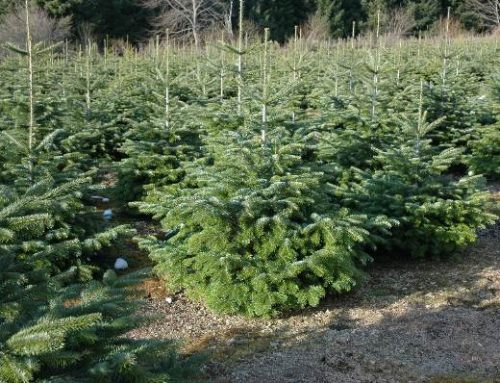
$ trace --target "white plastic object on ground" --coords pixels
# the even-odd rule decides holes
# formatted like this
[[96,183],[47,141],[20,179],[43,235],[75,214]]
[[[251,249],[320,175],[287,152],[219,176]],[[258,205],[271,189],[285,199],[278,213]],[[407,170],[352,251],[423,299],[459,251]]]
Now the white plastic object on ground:
[[128,263],[125,259],[121,258],[117,258],[115,261],[114,265],[114,269],[119,270],[124,270],[128,268]]
[[103,218],[106,220],[110,220],[112,218],[113,214],[112,210],[110,209],[106,209],[103,213]]

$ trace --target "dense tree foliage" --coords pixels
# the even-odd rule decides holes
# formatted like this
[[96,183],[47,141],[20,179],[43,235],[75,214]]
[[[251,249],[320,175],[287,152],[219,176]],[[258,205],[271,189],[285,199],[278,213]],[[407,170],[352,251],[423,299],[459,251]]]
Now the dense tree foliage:
[[[271,37],[281,42],[291,35],[295,25],[303,25],[317,10],[327,21],[332,37],[347,37],[351,35],[353,22],[357,24],[356,31],[357,35],[376,26],[377,14],[381,12],[383,22],[390,23],[393,12],[399,9],[406,9],[411,33],[415,34],[421,31],[427,31],[442,17],[446,16],[448,7],[450,7],[453,17],[461,22],[466,28],[478,31],[484,30],[480,20],[467,4],[466,0],[352,0],[245,0],[245,17],[261,28],[267,27],[271,28]],[[128,39],[134,43],[149,39],[151,32],[151,22],[154,14],[142,4],[141,0],[94,0],[90,1],[74,0],[33,0],[55,17],[72,16],[75,37],[85,39],[89,31],[99,39],[106,37]],[[7,0],[0,0],[0,15],[7,12],[19,2]],[[233,2],[233,26],[237,23],[238,1]]]
[[271,29],[272,37],[282,42],[286,36],[292,33],[295,25],[301,25],[306,21],[308,16],[314,8],[314,2],[311,0],[275,0],[269,1],[253,0],[245,1],[245,13],[247,17],[262,28],[267,27]]
[[[177,363],[172,343],[162,341],[135,341],[123,336],[140,323],[140,318],[135,315],[138,305],[137,292],[133,287],[145,277],[144,273],[129,274],[125,277],[118,277],[114,271],[108,271],[101,277],[102,281],[92,279],[92,269],[74,261],[75,255],[85,246],[97,246],[110,240],[101,233],[95,238],[69,239],[65,237],[60,215],[63,209],[76,211],[82,182],[73,182],[56,187],[50,182],[40,182],[27,190],[24,194],[18,194],[10,188],[0,185],[0,293],[0,381],[10,383],[40,381],[108,382],[166,381],[184,376],[186,365]],[[73,260],[73,266],[63,271],[54,271],[54,266],[61,263],[61,259]]]
[[[102,39],[108,36],[111,38],[127,38],[131,41],[139,41],[146,36],[149,26],[148,21],[149,12],[136,0],[94,0],[90,1],[74,0],[37,0],[38,4],[45,8],[49,13],[56,17],[67,16],[71,16],[75,27],[75,32],[80,34],[79,37],[91,37]],[[91,26],[91,36],[82,36],[82,29],[86,26]]]
[[[230,48],[208,47],[203,60],[191,51],[166,45],[136,58],[129,56],[118,64],[130,69],[108,84],[113,90],[118,81],[123,95],[106,94],[110,101],[127,94],[129,108],[116,110],[128,122],[121,148],[119,195],[141,212],[158,220],[163,230],[140,241],[171,288],[182,290],[219,311],[261,316],[317,304],[327,293],[348,291],[362,280],[363,265],[381,253],[401,258],[408,256],[424,258],[453,254],[475,241],[477,228],[492,222],[482,176],[473,172],[494,176],[492,168],[475,169],[478,164],[496,164],[495,150],[489,144],[494,137],[486,133],[496,124],[496,69],[489,61],[495,53],[493,39],[486,44],[490,49],[480,49],[468,43],[453,43],[445,49],[457,55],[444,61],[442,50],[418,40],[401,46],[357,48],[349,41],[338,46],[310,45],[299,39],[286,47],[256,42],[244,55],[244,78],[240,83],[230,64],[237,53]],[[238,101],[238,87],[242,87],[242,99]],[[465,77],[478,79],[473,82],[464,81]]]
[[[191,363],[179,362],[173,343],[154,340],[134,340],[126,335],[143,321],[136,315],[142,294],[137,286],[149,273],[145,270],[118,276],[114,271],[103,269],[102,254],[119,240],[129,237],[135,232],[125,225],[110,225],[92,203],[91,195],[97,188],[99,162],[107,158],[116,135],[103,128],[99,134],[89,126],[97,123],[96,116],[105,123],[104,115],[92,112],[102,104],[91,104],[90,91],[97,92],[99,87],[90,85],[91,51],[86,58],[87,77],[82,91],[78,78],[70,88],[65,81],[59,82],[58,73],[40,70],[48,55],[55,59],[53,47],[32,43],[31,35],[26,27],[26,47],[8,45],[11,52],[18,54],[1,63],[2,79],[0,85],[0,278],[0,381],[8,383],[29,382],[150,382],[179,380],[193,371]],[[80,91],[87,96],[80,100]],[[31,12],[26,8],[27,20]]]

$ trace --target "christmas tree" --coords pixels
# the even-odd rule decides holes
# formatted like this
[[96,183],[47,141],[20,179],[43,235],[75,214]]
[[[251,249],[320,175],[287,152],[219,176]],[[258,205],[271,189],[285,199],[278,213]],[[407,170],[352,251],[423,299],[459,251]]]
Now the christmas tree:
[[[363,250],[363,245],[369,241],[368,220],[365,216],[351,214],[345,209],[332,210],[322,173],[311,170],[306,159],[306,146],[282,127],[267,125],[265,140],[257,131],[263,126],[250,124],[233,131],[226,131],[208,139],[207,146],[212,159],[191,167],[183,187],[159,188],[145,202],[136,204],[143,212],[153,214],[166,229],[174,230],[175,235],[168,240],[152,238],[143,241],[142,245],[151,251],[152,257],[158,264],[156,271],[165,277],[173,287],[185,288],[192,297],[204,299],[209,306],[219,311],[257,316],[271,316],[287,310],[316,305],[330,291],[350,291],[362,274],[360,267],[371,259]],[[382,227],[391,224],[381,219],[377,226]]]
[[401,121],[400,128],[393,136],[393,141],[385,147],[376,149],[373,170],[357,170],[354,174],[356,180],[338,188],[337,195],[342,198],[340,203],[353,209],[368,214],[384,215],[400,222],[391,231],[392,235],[386,239],[385,249],[393,253],[408,253],[415,257],[448,255],[476,241],[476,228],[493,222],[495,217],[487,212],[486,208],[489,195],[482,191],[483,181],[480,176],[469,176],[458,178],[449,173],[450,166],[461,156],[462,148],[436,149],[428,135],[433,129],[442,126],[443,120],[427,123],[422,100],[417,118],[409,117]]
[[160,341],[134,341],[125,336],[127,332],[136,327],[141,321],[136,315],[138,290],[129,288],[144,278],[144,271],[118,278],[112,270],[104,274],[101,282],[91,279],[93,269],[78,263],[63,272],[55,272],[47,260],[60,258],[62,252],[71,252],[81,244],[75,240],[72,247],[63,239],[57,240],[52,228],[58,220],[58,207],[74,200],[78,183],[54,188],[37,184],[20,196],[3,186],[0,189],[0,380],[9,383],[38,381],[65,382],[139,382],[166,381],[183,374],[184,365],[177,362],[172,344]]

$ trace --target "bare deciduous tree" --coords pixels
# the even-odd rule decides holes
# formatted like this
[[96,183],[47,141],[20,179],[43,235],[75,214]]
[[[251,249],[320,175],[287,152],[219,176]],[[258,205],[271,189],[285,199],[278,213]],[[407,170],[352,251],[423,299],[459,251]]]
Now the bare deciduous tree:
[[500,27],[500,0],[467,0],[467,4],[470,10],[482,21],[482,25],[487,28],[491,28],[491,29]]
[[157,32],[161,32],[168,28],[174,34],[181,35],[191,35],[198,50],[200,46],[200,32],[218,23],[224,22],[226,11],[228,5],[226,1],[222,0],[142,0],[143,4],[148,8],[153,9],[158,15],[153,21],[153,25]]
[[[31,34],[33,39],[33,43],[43,42],[57,42],[63,40],[69,35],[70,29],[70,18],[65,18],[57,20],[50,17],[45,11],[38,7],[30,7],[29,16]],[[15,8],[3,18],[0,24],[0,43],[4,43],[8,42],[18,46],[26,46],[26,40],[25,9],[20,6]]]
[[226,31],[227,34],[232,37],[233,35],[233,23],[232,23],[234,7],[234,0],[229,0],[229,4],[226,8],[224,12],[224,27]]
[[411,8],[407,7],[398,7],[391,11],[385,29],[385,33],[390,36],[397,39],[406,36],[415,28],[416,24],[414,15]]

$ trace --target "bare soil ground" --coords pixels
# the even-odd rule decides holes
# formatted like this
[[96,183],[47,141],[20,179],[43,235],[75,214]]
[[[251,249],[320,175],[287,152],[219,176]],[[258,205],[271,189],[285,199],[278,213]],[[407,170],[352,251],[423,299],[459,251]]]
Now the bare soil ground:
[[149,337],[177,339],[183,343],[182,351],[187,354],[205,352],[209,357],[203,371],[209,380],[220,383],[283,382],[416,382],[443,383],[500,382],[500,231],[498,226],[484,233],[476,246],[452,260],[424,262],[397,262],[374,265],[368,272],[370,277],[360,288],[350,294],[338,297],[329,297],[320,307],[273,320],[251,319],[213,314],[201,304],[189,301],[184,295],[170,296],[159,281],[150,280],[145,287],[148,292],[148,302],[144,313],[151,318],[151,323],[131,334],[135,338]]

